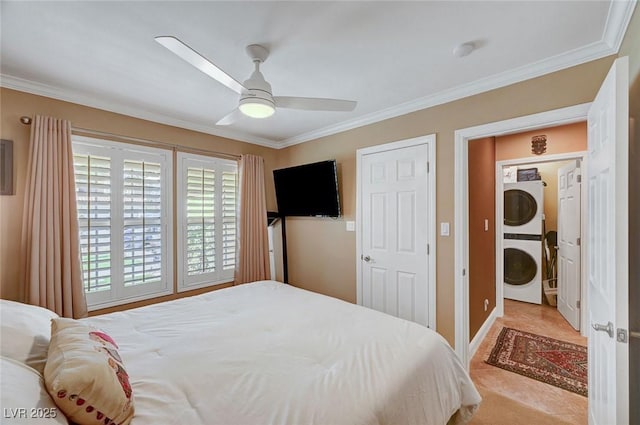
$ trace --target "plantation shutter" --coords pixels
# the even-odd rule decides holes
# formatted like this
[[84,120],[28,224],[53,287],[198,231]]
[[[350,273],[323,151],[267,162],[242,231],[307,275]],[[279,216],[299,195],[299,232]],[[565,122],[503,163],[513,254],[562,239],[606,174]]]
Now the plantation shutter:
[[165,149],[138,146],[80,136],[73,136],[74,166],[84,286],[89,309],[106,307],[167,294],[173,292],[172,232],[170,227],[172,222],[172,152]]
[[237,162],[187,153],[178,153],[178,199],[183,200],[184,206],[178,210],[179,233],[178,248],[183,260],[178,262],[178,289],[181,291],[232,280],[235,264],[237,205]]
[[187,261],[187,272],[189,276],[197,275],[202,273],[215,272],[215,171],[202,168],[188,167],[187,172],[187,215],[186,219],[187,235],[186,241]]
[[111,164],[109,157],[94,156],[87,154],[74,154],[74,162],[77,206],[84,288],[86,293],[110,290],[111,286]]
[[123,170],[123,192],[124,244],[123,248],[124,258],[124,285],[129,286],[157,282],[162,279],[162,224],[161,167],[159,163],[141,161],[125,160]]

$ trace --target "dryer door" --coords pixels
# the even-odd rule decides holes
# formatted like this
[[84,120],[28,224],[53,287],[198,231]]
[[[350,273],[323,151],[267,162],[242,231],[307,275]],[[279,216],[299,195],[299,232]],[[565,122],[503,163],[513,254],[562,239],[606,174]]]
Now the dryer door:
[[503,294],[504,298],[532,303],[541,304],[542,298],[541,261],[542,254],[541,243],[539,240],[527,239],[511,239],[511,237],[522,237],[522,235],[512,235],[506,234],[503,240],[504,250],[504,277]]
[[537,210],[537,205],[536,201],[532,195],[526,191],[518,189],[512,189],[504,191],[504,224],[510,226],[521,226],[528,223],[536,216]]
[[538,266],[534,258],[525,251],[515,248],[506,248],[504,251],[504,282],[511,285],[525,285],[529,283],[535,278],[538,271]]
[[505,183],[503,195],[504,233],[528,234],[539,235],[542,233],[543,203],[543,186],[541,181],[533,181],[529,182]]

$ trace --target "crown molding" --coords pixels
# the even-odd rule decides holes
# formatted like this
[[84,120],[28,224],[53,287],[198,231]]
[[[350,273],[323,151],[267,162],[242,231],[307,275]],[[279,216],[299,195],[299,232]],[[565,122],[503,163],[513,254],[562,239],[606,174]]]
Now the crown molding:
[[221,137],[276,149],[281,148],[280,144],[272,140],[251,135],[233,130],[204,125],[132,107],[116,102],[104,101],[69,90],[5,74],[0,74],[0,87],[11,89],[82,105],[150,121]]
[[362,116],[356,119],[347,121],[286,139],[282,142],[282,146],[286,147],[320,138],[403,115],[503,87],[554,72],[614,54],[617,52],[602,40],[578,49],[533,63],[439,92],[433,95],[423,97],[389,108]]
[[613,0],[610,5],[608,15],[602,40],[610,46],[617,54],[624,39],[625,34],[636,6],[636,0]]

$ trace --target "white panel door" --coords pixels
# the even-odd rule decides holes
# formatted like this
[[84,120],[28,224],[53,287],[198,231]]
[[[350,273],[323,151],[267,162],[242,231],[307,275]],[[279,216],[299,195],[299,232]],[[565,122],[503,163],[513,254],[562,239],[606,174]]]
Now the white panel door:
[[359,304],[396,316],[429,326],[429,293],[428,289],[429,264],[427,260],[428,226],[427,214],[428,210],[428,145],[423,144],[414,146],[367,154],[362,156],[360,173],[361,231],[361,276],[362,294]]
[[579,241],[581,236],[581,190],[579,160],[558,169],[558,250],[557,255],[558,259],[557,302],[558,310],[576,330],[580,330],[580,309],[579,305],[581,292],[581,249]]
[[587,243],[588,314],[590,326],[588,337],[589,425],[629,424],[629,357],[628,342],[617,342],[617,331],[627,332],[628,328],[628,180],[628,90],[628,57],[623,57],[615,61],[588,113],[588,151],[587,174],[588,178]]

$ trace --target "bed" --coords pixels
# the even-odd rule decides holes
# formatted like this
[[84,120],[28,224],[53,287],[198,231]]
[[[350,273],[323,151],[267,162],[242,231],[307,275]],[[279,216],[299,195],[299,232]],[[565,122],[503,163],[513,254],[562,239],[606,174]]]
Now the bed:
[[[438,334],[422,326],[369,309],[273,281],[261,281],[136,309],[83,319],[77,322],[101,329],[116,341],[130,380],[135,408],[134,425],[183,424],[195,425],[236,424],[426,424],[466,423],[482,401],[471,380],[447,342]],[[3,394],[8,382],[2,379]],[[35,370],[43,365],[35,362]]]

